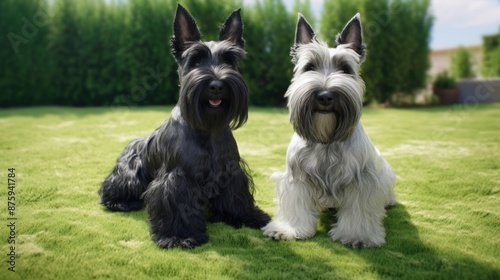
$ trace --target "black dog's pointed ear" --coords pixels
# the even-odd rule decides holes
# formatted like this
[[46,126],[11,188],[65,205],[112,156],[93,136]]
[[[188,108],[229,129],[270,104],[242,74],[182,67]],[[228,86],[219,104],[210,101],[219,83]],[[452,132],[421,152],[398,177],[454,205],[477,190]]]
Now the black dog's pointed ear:
[[362,41],[362,29],[360,19],[360,15],[358,12],[346,25],[340,34],[336,38],[336,42],[338,45],[343,44],[349,44],[349,48],[353,49],[355,51],[363,58],[365,54],[365,47]]
[[178,4],[175,16],[173,27],[173,35],[171,41],[172,50],[174,57],[178,60],[180,60],[182,53],[185,49],[185,44],[188,42],[195,42],[200,40],[201,36],[198,28],[194,19],[189,13],[182,5]]
[[307,44],[312,42],[316,34],[315,33],[311,26],[303,16],[303,15],[299,13],[298,18],[297,26],[296,28],[295,43],[296,45],[301,44]]
[[241,9],[238,9],[231,13],[231,14],[227,19],[223,26],[221,27],[219,35],[219,41],[224,41],[224,40],[232,42],[234,44],[238,45],[243,48],[244,46],[244,40],[242,36],[243,30],[243,26],[240,11],[241,13]]

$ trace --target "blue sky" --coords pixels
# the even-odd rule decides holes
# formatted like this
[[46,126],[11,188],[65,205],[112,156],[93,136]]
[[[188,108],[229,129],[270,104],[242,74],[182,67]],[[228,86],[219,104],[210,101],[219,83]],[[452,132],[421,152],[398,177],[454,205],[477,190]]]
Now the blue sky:
[[[500,32],[500,0],[432,0],[431,9],[435,17],[431,38],[431,49],[438,49],[454,47],[462,45],[466,46],[471,45],[480,45],[482,42],[482,35],[488,34],[492,34]],[[317,19],[322,13],[323,0],[310,0]],[[292,9],[294,0],[282,0],[289,9]],[[243,0],[245,5],[251,5],[256,0]]]
[[482,35],[492,34],[500,32],[500,0],[434,0],[432,3],[432,8],[436,18],[432,33],[431,48],[438,48],[451,47],[459,45],[476,45],[482,43]]

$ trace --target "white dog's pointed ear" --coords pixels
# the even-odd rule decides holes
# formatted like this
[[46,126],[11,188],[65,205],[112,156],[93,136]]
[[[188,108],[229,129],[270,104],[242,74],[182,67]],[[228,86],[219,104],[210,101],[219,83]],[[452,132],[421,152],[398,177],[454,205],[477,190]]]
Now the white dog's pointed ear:
[[182,5],[178,4],[175,16],[173,27],[173,35],[171,39],[172,52],[177,60],[180,60],[183,51],[184,51],[186,42],[195,42],[201,40],[201,35],[199,30],[193,17],[189,13]]
[[312,42],[316,34],[315,33],[311,26],[303,16],[303,15],[299,13],[298,16],[298,20],[296,29],[295,42],[296,45],[301,44],[307,44]]
[[362,30],[360,18],[360,14],[358,12],[346,25],[340,34],[336,38],[336,42],[338,45],[343,44],[349,44],[349,48],[353,49],[355,51],[363,58],[365,54],[365,47],[363,43],[362,36]]
[[242,9],[238,9],[231,14],[227,19],[224,25],[221,27],[219,35],[219,41],[223,41],[226,40],[238,45],[243,48],[244,46],[244,40],[242,36],[243,30],[243,26],[240,11]]

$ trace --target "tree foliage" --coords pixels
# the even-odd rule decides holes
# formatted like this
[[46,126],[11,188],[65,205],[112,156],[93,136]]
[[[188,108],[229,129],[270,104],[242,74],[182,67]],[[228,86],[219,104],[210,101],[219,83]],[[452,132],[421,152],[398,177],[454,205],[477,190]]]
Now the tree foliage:
[[[356,13],[360,12],[359,7],[362,0],[325,0],[320,21],[321,24],[320,29],[320,39],[326,42],[331,46],[336,46],[335,38],[336,40],[336,35],[340,33],[345,25]],[[361,20],[363,24],[363,17]]]
[[292,11],[290,15],[292,24],[293,25],[295,26],[295,22],[296,22],[298,18],[298,14],[301,13],[308,21],[312,26],[315,26],[316,20],[312,9],[311,2],[310,0],[294,0],[294,3]]
[[481,74],[486,77],[500,77],[500,32],[497,34],[483,37],[482,52],[483,54],[482,59]]
[[56,100],[54,96],[44,94],[52,91],[51,83],[53,71],[51,53],[48,47],[48,30],[49,22],[48,7],[45,2],[37,0],[27,0],[23,1],[13,0],[1,0],[0,5],[0,29],[2,33],[2,40],[0,40],[0,60],[3,64],[0,68],[0,106],[18,106],[51,104]]
[[465,78],[471,78],[475,76],[473,69],[472,55],[470,51],[464,47],[459,47],[456,51],[451,58],[451,70],[454,77],[458,79]]
[[[79,0],[1,0],[0,5],[0,25],[4,39],[0,43],[0,58],[3,64],[0,70],[0,107],[39,105],[102,106],[130,106],[172,104],[176,102],[178,93],[177,66],[171,54],[170,41],[174,13],[178,1],[168,0]],[[427,65],[428,34],[432,21],[428,11],[428,0],[402,0],[398,1],[382,0],[325,0],[320,25],[314,17],[311,7],[311,0],[295,0],[292,10],[287,10],[282,0],[257,0],[254,4],[243,7],[244,37],[246,41],[247,59],[240,68],[249,86],[251,104],[262,106],[277,106],[285,104],[284,95],[291,79],[293,66],[289,54],[293,41],[298,12],[302,13],[313,26],[321,25],[321,38],[333,45],[335,36],[356,12],[361,12],[368,52],[368,57],[362,68],[367,87],[367,100],[385,101],[391,93],[398,91],[411,91],[423,85]],[[186,7],[197,21],[204,40],[217,40],[220,26],[231,12],[242,7],[242,0],[181,0],[180,3]]]
[[335,45],[335,35],[339,33],[351,17],[360,11],[363,28],[364,41],[367,47],[367,54],[366,59],[362,66],[361,74],[366,84],[365,100],[383,102],[389,99],[391,95],[397,92],[411,93],[415,90],[424,87],[426,82],[426,71],[430,64],[428,59],[430,34],[433,18],[429,10],[430,0],[401,0],[397,1],[387,0],[326,0],[321,21],[321,37],[331,45]]
[[262,106],[283,105],[285,102],[283,97],[285,93],[291,78],[292,68],[291,59],[289,55],[290,48],[293,44],[294,32],[294,27],[284,5],[281,0],[257,0],[256,6],[245,13],[246,22],[248,27],[245,29],[246,47],[248,54],[247,60],[242,67],[242,72],[247,79],[250,90],[250,96],[252,104]]

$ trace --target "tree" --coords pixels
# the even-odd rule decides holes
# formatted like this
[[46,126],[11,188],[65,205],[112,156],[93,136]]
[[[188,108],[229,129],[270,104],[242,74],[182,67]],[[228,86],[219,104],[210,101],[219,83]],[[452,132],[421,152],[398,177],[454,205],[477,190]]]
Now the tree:
[[291,14],[291,21],[292,25],[295,25],[297,21],[298,17],[298,13],[301,13],[307,20],[311,25],[311,26],[315,26],[316,19],[312,10],[310,0],[295,0],[293,8]]
[[53,72],[52,61],[48,44],[48,28],[50,23],[47,3],[42,0],[28,0],[24,1],[10,0],[1,0],[0,5],[0,28],[3,38],[0,42],[0,60],[2,64],[0,71],[0,107],[17,106],[27,106],[41,104],[50,104],[54,101],[49,94],[52,90],[51,85]]
[[456,79],[467,78],[471,78],[475,76],[473,71],[473,67],[472,56],[469,50],[461,46],[456,51],[451,58],[451,70],[453,74]]
[[[361,4],[361,0],[325,0],[323,6],[321,18],[320,36],[323,41],[327,42],[329,46],[336,46],[336,35],[340,33],[345,25],[356,13],[360,12]],[[363,24],[363,17],[362,22]]]
[[243,63],[241,70],[246,79],[250,89],[250,97],[252,105],[267,106],[285,105],[284,95],[291,79],[293,66],[289,54],[290,49],[293,44],[295,25],[292,23],[284,5],[281,0],[263,0],[258,2],[250,9],[246,9],[244,21],[247,27],[244,32],[248,54],[247,60]]
[[391,27],[398,27],[389,7],[388,1],[382,0],[377,0],[371,1],[360,1],[361,21],[363,25],[364,41],[367,47],[367,51],[366,58],[361,67],[361,75],[365,82],[366,86],[366,90],[364,98],[366,102],[373,101],[384,102],[388,95],[395,91],[395,88],[399,81],[394,76],[404,65],[400,65],[400,58],[405,54],[401,49],[402,40],[392,33]]
[[60,105],[84,105],[80,98],[82,91],[81,73],[82,69],[80,66],[82,64],[79,54],[79,49],[81,45],[81,40],[77,12],[77,2],[69,0],[61,0],[54,9],[53,22],[51,25],[51,47],[54,58],[56,70],[54,78],[54,83],[55,91],[54,95],[55,99],[55,104]]
[[500,77],[500,63],[497,62],[500,61],[500,34],[496,34],[487,36],[483,36],[482,53],[483,51],[482,61],[481,74],[485,77]]
[[410,43],[412,47],[409,51],[408,62],[409,68],[404,81],[398,91],[406,92],[410,94],[416,90],[425,87],[427,82],[427,70],[430,66],[429,55],[430,52],[429,43],[431,35],[431,31],[434,20],[434,18],[430,12],[430,0],[412,0],[407,2],[411,12],[410,15],[411,23],[409,28],[413,28],[401,31],[403,34],[407,34],[408,30],[411,30]]
[[425,86],[426,80],[426,71],[430,65],[428,58],[429,49],[428,44],[433,20],[429,10],[430,4],[428,0],[402,0],[398,1],[384,0],[327,0],[324,4],[324,10],[321,20],[321,33],[323,40],[327,41],[331,46],[335,46],[335,37],[354,14],[360,11],[363,28],[364,42],[368,48],[366,58],[361,67],[361,75],[366,84],[365,101],[386,102],[391,95],[397,92],[411,93],[417,89]]
[[127,53],[125,49],[126,44],[124,40],[127,28],[128,11],[128,7],[124,5],[108,4],[103,1],[99,6],[99,16],[96,17],[97,23],[95,38],[101,43],[94,42],[93,52],[98,56],[98,60],[93,64],[96,66],[86,83],[89,90],[98,93],[99,98],[94,101],[93,105],[110,105],[116,97],[129,91],[130,87],[130,77],[126,68]]
[[[171,54],[170,42],[173,18],[177,2],[172,0],[80,0],[27,0],[23,1],[3,0],[0,4],[0,25],[8,34],[1,43],[0,58],[5,66],[0,69],[0,106],[38,105],[47,104],[82,106],[110,105],[127,106],[171,104],[176,102],[178,93],[177,67]],[[383,102],[396,92],[411,92],[424,85],[428,66],[429,34],[433,19],[429,12],[429,0],[325,0],[321,21],[320,38],[335,47],[335,36],[357,12],[361,13],[367,56],[360,72],[366,83],[365,100]],[[240,68],[249,86],[251,104],[263,106],[285,105],[284,95],[291,80],[293,67],[289,53],[292,46],[298,12],[302,13],[312,25],[316,24],[309,0],[295,0],[293,10],[290,14],[281,0],[258,0],[254,5],[243,9],[244,35],[248,57]],[[218,40],[219,26],[230,13],[241,6],[242,1],[181,0],[181,2],[197,20],[204,40]],[[484,69],[496,69],[498,63],[489,63],[500,56],[497,39],[486,39]]]
[[178,88],[178,79],[176,73],[176,67],[170,51],[170,38],[172,34],[172,25],[175,8],[173,1],[166,1],[156,0],[150,1],[130,0],[128,4],[129,17],[124,34],[122,50],[122,69],[130,79],[128,85],[115,97],[114,104],[127,106],[167,104],[176,102]]
[[[195,19],[202,35],[202,40],[208,41],[213,40],[218,40],[219,28],[225,21],[230,14],[235,10],[241,8],[242,4],[242,0],[220,0],[216,1],[206,0],[184,0],[180,2],[190,13]],[[245,11],[241,12],[244,16]],[[244,24],[245,20],[243,20]]]

